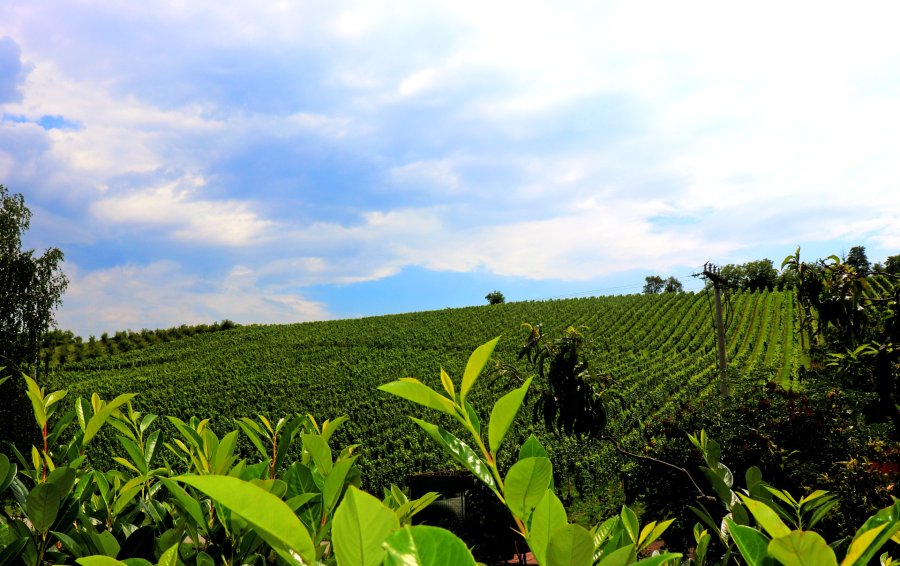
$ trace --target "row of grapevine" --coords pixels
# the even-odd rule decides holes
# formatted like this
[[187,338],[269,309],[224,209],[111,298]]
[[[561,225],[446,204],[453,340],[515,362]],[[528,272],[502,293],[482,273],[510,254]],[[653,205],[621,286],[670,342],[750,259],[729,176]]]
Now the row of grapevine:
[[[497,335],[504,335],[494,356],[527,372],[528,367],[516,357],[524,335],[521,323],[542,324],[546,333],[557,336],[569,325],[585,327],[587,360],[592,369],[611,374],[616,382],[609,394],[610,433],[626,441],[640,437],[642,422],[677,410],[684,403],[715,392],[716,350],[710,297],[705,293],[680,293],[655,296],[635,295],[514,303],[348,320],[286,325],[254,325],[195,336],[101,358],[65,364],[50,374],[51,388],[67,388],[71,395],[89,396],[94,390],[107,399],[125,391],[139,393],[135,405],[148,412],[187,418],[193,415],[213,416],[222,430],[230,429],[234,418],[262,414],[276,418],[285,414],[312,413],[317,419],[348,415],[341,442],[351,444],[364,440],[362,467],[373,488],[402,481],[408,474],[451,467],[450,463],[397,408],[395,402],[376,390],[377,386],[404,376],[414,376],[439,389],[439,369],[458,377],[471,350]],[[736,370],[771,370],[772,377],[793,371],[797,362],[793,340],[793,298],[790,292],[735,293],[728,335],[728,356]],[[556,470],[583,478],[572,483],[574,492],[588,493],[603,487],[595,484],[615,469],[617,460],[598,446],[598,451],[581,451],[581,461],[556,462]],[[523,417],[516,432],[518,442],[534,431],[563,459],[573,452],[561,449],[567,441],[547,435],[541,425]],[[493,390],[471,401],[484,412],[505,385],[498,380]]]

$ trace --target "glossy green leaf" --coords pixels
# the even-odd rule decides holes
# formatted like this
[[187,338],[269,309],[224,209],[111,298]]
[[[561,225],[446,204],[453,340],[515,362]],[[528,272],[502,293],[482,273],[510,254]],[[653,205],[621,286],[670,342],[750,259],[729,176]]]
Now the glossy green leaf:
[[46,396],[44,400],[44,405],[49,409],[53,405],[58,402],[66,396],[67,392],[66,390],[59,390],[51,393]]
[[219,444],[212,462],[210,462],[213,474],[226,474],[229,468],[232,466],[235,459],[234,452],[237,443],[238,431],[235,430],[225,435],[222,439]]
[[344,487],[345,481],[349,472],[358,457],[355,456],[341,461],[334,465],[331,471],[326,477],[323,492],[323,500],[326,509],[329,513],[334,509],[337,504]]
[[675,521],[671,519],[658,523],[654,521],[646,525],[641,532],[637,545],[637,551],[641,552],[661,536],[664,531]]
[[112,557],[95,555],[96,556],[89,556],[76,559],[76,563],[85,566],[129,566],[124,562],[120,561]]
[[897,533],[900,528],[900,500],[895,500],[893,505],[882,509],[868,519],[856,532],[849,548],[854,549],[854,543],[860,539],[867,538],[865,534],[885,524],[885,529],[879,531],[874,540],[865,544],[860,543],[856,547],[862,554],[853,557],[851,562],[845,557],[844,564],[867,564],[887,541]]
[[102,426],[113,412],[136,396],[136,394],[129,393],[117,396],[115,399],[107,403],[97,412],[92,416],[85,427],[84,436],[82,440],[82,445],[87,446],[88,444],[99,431]]
[[553,491],[548,489],[533,511],[528,531],[528,544],[539,564],[545,563],[546,551],[553,532],[560,527],[567,524],[567,515],[564,507]]
[[513,423],[524,400],[527,394],[532,378],[528,378],[522,387],[516,389],[508,393],[496,402],[491,413],[488,429],[489,450],[494,457],[509,429]]
[[415,378],[402,378],[402,379],[381,385],[378,389],[429,408],[434,409],[451,416],[456,415],[456,406],[454,402],[429,387]]
[[764,503],[756,501],[739,493],[739,496],[754,518],[773,539],[786,536],[790,533],[790,530],[772,509]]
[[28,518],[37,532],[47,532],[55,521],[58,514],[61,501],[59,490],[56,485],[49,483],[43,483],[36,486],[30,491],[27,497],[25,510]]
[[500,338],[498,337],[478,347],[469,357],[464,373],[460,389],[460,400],[463,401],[492,354]]
[[496,492],[497,488],[489,467],[469,446],[447,431],[433,424],[412,417],[410,418],[424,430],[459,462],[489,487]]
[[623,506],[620,515],[621,523],[631,542],[637,545],[639,542],[639,522],[637,516],[633,510],[626,506]]
[[803,531],[795,530],[784,536],[774,538],[769,542],[768,549],[769,555],[786,566],[838,566],[834,551],[819,534],[812,531]]
[[271,456],[260,440],[258,426],[255,422],[243,416],[237,423],[254,446],[262,458],[268,460]]
[[178,551],[178,543],[176,543],[163,552],[156,566],[177,566],[179,558]]
[[326,440],[320,434],[309,434],[303,433],[301,437],[304,448],[308,450],[318,470],[323,476],[329,473],[333,466],[333,459],[332,452]]
[[27,388],[26,393],[32,404],[34,415],[40,427],[43,427],[47,421],[47,416],[44,401],[44,392],[32,378],[23,374],[24,379],[26,380]]
[[866,564],[861,559],[868,554],[874,554],[874,552],[869,552],[874,543],[878,540],[879,536],[888,526],[887,524],[881,524],[857,536],[853,539],[841,564],[843,566],[848,566],[856,564]]
[[535,457],[518,461],[510,468],[504,481],[504,493],[507,505],[514,515],[525,520],[543,496],[545,492],[549,487],[552,476],[552,464],[548,458]]
[[80,429],[83,431],[85,430],[90,408],[90,403],[85,399],[81,397],[78,397],[75,402],[75,410]]
[[144,455],[137,443],[123,436],[117,436],[118,440],[125,450],[128,455],[133,466],[137,468],[142,475],[147,475],[148,467]]
[[399,528],[399,522],[394,512],[380,502],[377,498],[350,485],[335,513],[332,525],[334,548],[339,566],[364,566],[381,564],[384,556],[382,545],[389,534]]
[[441,367],[440,374],[440,378],[444,389],[452,400],[456,398],[455,388],[452,380],[445,370]]
[[309,533],[288,505],[282,500],[261,488],[239,479],[228,476],[186,476],[177,477],[172,479],[192,486],[224,505],[252,525],[256,533],[284,558],[290,562],[296,562],[291,554],[297,554],[309,563],[314,563],[316,555],[314,545]]
[[725,521],[732,538],[735,542],[743,558],[749,566],[763,566],[768,556],[768,549],[769,539],[759,531],[750,527],[739,525],[727,517]]
[[577,524],[566,524],[556,529],[551,535],[546,553],[546,565],[551,566],[591,566],[593,563],[594,541],[589,531]]
[[150,433],[146,439],[144,449],[145,463],[149,467],[159,447],[160,430],[157,429]]
[[625,566],[633,563],[636,558],[636,552],[633,544],[628,544],[604,556],[602,560],[599,562],[598,566]]
[[387,538],[384,544],[386,554],[384,562],[385,566],[475,566],[476,562],[464,542],[449,531],[435,527],[421,525],[412,527],[407,526],[397,531]]

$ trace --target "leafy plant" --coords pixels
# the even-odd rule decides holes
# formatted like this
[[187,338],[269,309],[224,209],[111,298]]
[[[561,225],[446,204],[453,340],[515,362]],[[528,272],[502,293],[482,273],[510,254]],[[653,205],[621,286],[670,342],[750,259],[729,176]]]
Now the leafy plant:
[[[545,449],[533,434],[518,451],[518,458],[503,474],[498,465],[498,452],[520,409],[533,379],[527,378],[523,385],[500,398],[493,406],[487,426],[487,443],[484,439],[480,417],[467,398],[498,342],[497,338],[477,348],[470,357],[458,386],[443,369],[440,373],[444,394],[435,391],[417,379],[409,377],[382,385],[379,389],[452,417],[469,435],[474,443],[475,449],[452,433],[435,424],[413,417],[413,421],[424,430],[458,462],[489,487],[510,512],[520,533],[540,564],[628,564],[636,561],[638,554],[659,537],[671,521],[660,523],[653,522],[640,529],[636,514],[626,506],[621,514],[589,530],[580,525],[568,522],[564,507],[552,490],[553,474],[552,465]],[[665,553],[647,559],[648,564],[676,563],[681,554]]]

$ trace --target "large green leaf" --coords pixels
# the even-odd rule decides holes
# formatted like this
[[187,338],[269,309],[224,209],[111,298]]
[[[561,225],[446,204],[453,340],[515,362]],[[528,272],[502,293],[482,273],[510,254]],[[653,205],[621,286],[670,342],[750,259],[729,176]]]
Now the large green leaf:
[[805,531],[795,530],[784,536],[774,538],[769,542],[768,551],[771,556],[786,566],[838,566],[834,551],[819,534],[812,531]]
[[309,564],[314,564],[316,555],[314,545],[309,533],[288,505],[283,501],[262,488],[234,477],[226,476],[201,476],[183,475],[172,479],[191,485],[225,506],[251,524],[257,534],[290,563],[296,563],[296,554]]
[[224,436],[218,446],[215,455],[210,463],[212,467],[212,474],[226,474],[233,464],[236,457],[234,457],[234,451],[237,443],[238,431],[234,430]]
[[464,373],[460,389],[460,400],[463,401],[489,359],[499,340],[498,337],[478,347],[469,357]]
[[882,532],[887,528],[888,524],[882,524],[874,527],[855,537],[852,541],[842,562],[842,566],[848,566],[858,564],[866,564],[861,559],[869,550]]
[[58,514],[61,501],[59,490],[56,485],[49,483],[43,483],[36,486],[29,492],[26,502],[26,513],[29,520],[37,532],[43,533],[49,531]]
[[496,402],[492,410],[488,429],[489,449],[492,455],[496,455],[498,449],[515,419],[528,391],[532,378],[528,378],[523,386],[508,393]]
[[[860,564],[866,564],[873,558],[875,554],[900,528],[900,500],[895,500],[893,505],[880,510],[868,519],[856,532],[844,560],[841,565]],[[875,531],[876,537],[870,534]],[[881,526],[885,527],[876,531]]]
[[487,485],[496,492],[497,488],[489,467],[470,447],[452,434],[440,427],[413,417],[410,418],[422,428],[460,463]]
[[456,414],[456,407],[454,402],[429,387],[415,378],[402,378],[402,379],[381,385],[378,389],[416,403],[439,411],[452,416]]
[[301,437],[304,448],[309,451],[313,461],[320,474],[324,476],[330,472],[333,466],[333,459],[332,452],[326,440],[320,434],[311,434],[303,433]]
[[545,563],[546,550],[554,531],[567,523],[567,518],[565,508],[552,490],[548,489],[533,511],[528,532],[528,544],[537,560],[541,564]]
[[635,544],[627,544],[611,552],[603,557],[597,566],[625,566],[634,563],[636,556]]
[[388,537],[384,544],[387,553],[384,562],[385,566],[475,566],[476,562],[464,542],[449,531],[435,527],[421,525],[412,527],[407,526]]
[[113,412],[136,396],[136,394],[129,393],[119,395],[113,400],[107,403],[89,419],[85,427],[84,436],[82,440],[82,445],[86,446],[99,431],[102,426]]
[[504,493],[508,507],[520,519],[526,519],[534,508],[543,497],[549,487],[552,476],[552,464],[548,458],[536,457],[518,461],[510,468],[504,481]]
[[377,565],[382,563],[384,556],[383,544],[388,535],[399,528],[399,522],[395,513],[373,496],[350,485],[335,513],[332,525],[333,542],[338,564],[344,566],[356,566]]
[[594,541],[589,531],[579,525],[573,524],[566,524],[556,529],[553,533],[547,546],[546,559],[547,566],[591,566],[593,562]]
[[90,556],[79,558],[75,562],[83,566],[129,566],[124,562],[120,561],[112,557],[95,555],[96,556]]
[[178,547],[178,543],[176,543],[163,552],[156,566],[177,566],[179,562]]
[[326,476],[323,491],[323,501],[325,505],[325,509],[330,512],[334,509],[337,503],[344,486],[348,473],[354,464],[357,457],[355,456],[342,460],[333,466],[331,472]]
[[26,393],[32,404],[33,412],[38,425],[42,428],[46,425],[48,417],[44,403],[43,393],[41,389],[34,380],[26,375],[23,375],[27,384],[27,389]]
[[764,503],[752,499],[742,494],[739,494],[745,505],[752,514],[754,518],[773,539],[786,536],[790,533],[790,530],[770,507]]
[[761,566],[765,564],[768,558],[768,549],[769,539],[759,531],[750,527],[739,525],[727,517],[725,521],[732,538],[735,542],[742,556],[749,566]]

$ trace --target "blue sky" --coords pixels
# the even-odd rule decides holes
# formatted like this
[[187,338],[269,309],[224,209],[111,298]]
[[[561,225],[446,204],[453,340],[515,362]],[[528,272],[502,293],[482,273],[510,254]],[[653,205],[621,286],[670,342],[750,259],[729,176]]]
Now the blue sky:
[[722,264],[768,257],[778,262],[800,245],[809,260],[864,245],[872,262],[900,252],[900,48],[895,29],[900,9],[890,2],[849,6],[841,3],[602,2],[389,2],[209,1],[132,3],[7,0],[0,4],[0,183],[23,195],[34,214],[28,246],[62,248],[70,286],[57,317],[60,326],[82,335],[228,319],[243,323],[296,322],[483,304],[485,294],[498,288],[511,300],[639,291],[646,274],[676,275],[690,288],[700,287],[690,276],[707,260]]

